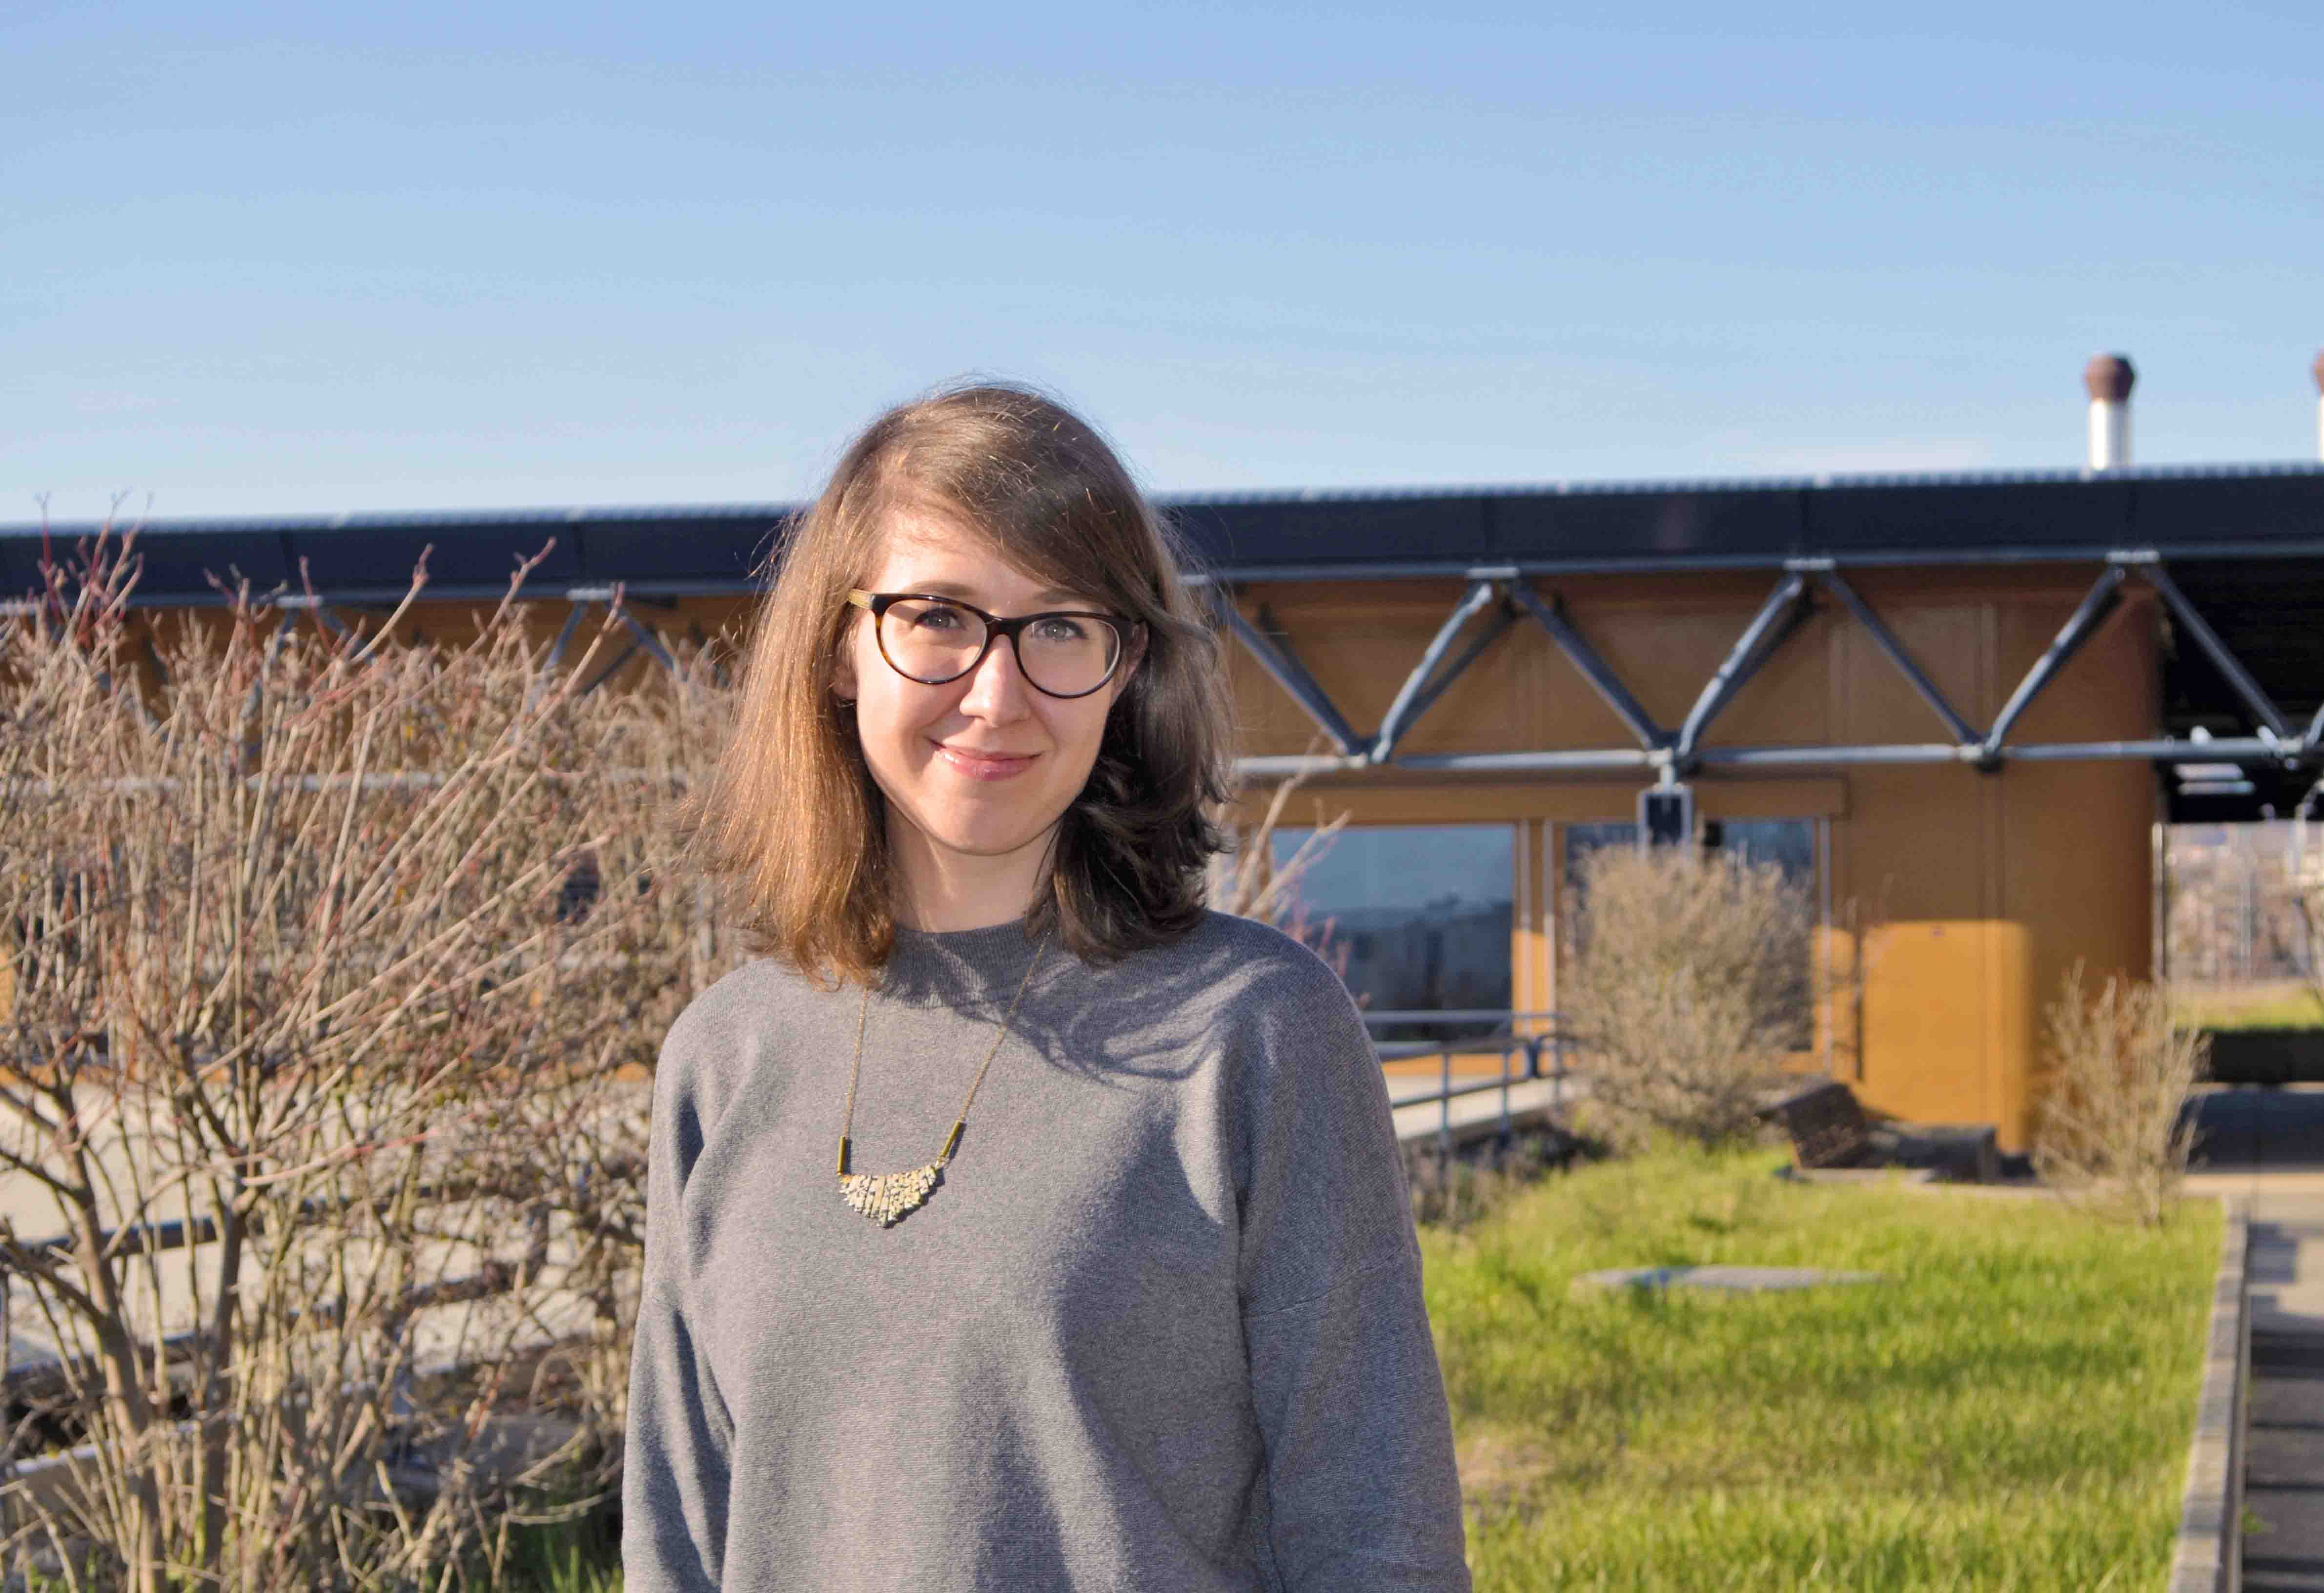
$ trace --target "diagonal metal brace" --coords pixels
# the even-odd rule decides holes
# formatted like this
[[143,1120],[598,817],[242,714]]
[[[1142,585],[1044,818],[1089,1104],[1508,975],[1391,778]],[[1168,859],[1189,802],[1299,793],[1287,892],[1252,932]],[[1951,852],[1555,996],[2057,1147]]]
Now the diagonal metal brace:
[[585,696],[592,693],[620,671],[641,649],[641,643],[634,640],[595,677],[585,685],[578,695]]
[[1440,673],[1439,668],[1458,635],[1478,612],[1493,602],[1496,591],[1491,581],[1477,580],[1450,614],[1398,689],[1366,755],[1374,765],[1388,762],[1399,738],[1508,624],[1506,617]]
[[1220,617],[1252,658],[1331,739],[1343,757],[1361,756],[1369,744],[1358,735],[1324,691],[1297,658],[1243,618],[1230,594],[1215,585],[1211,589],[1214,606]]
[[2280,740],[2288,740],[2292,730],[2275,705],[2187,599],[2159,560],[2140,559],[2137,570],[2160,595],[2183,630],[2209,659],[2261,725]]
[[1979,734],[1951,705],[1905,650],[1900,641],[1835,567],[1818,570],[1818,578],[1822,585],[1839,598],[1926,704],[1945,724],[1960,745],[1969,746],[1980,743]]
[[2127,568],[2120,564],[2109,564],[2052,643],[2016,687],[1978,749],[1978,766],[1989,773],[2000,766],[2000,750],[2009,730],[2039,694],[2045,688],[2119,603],[2119,589],[2127,576]]
[[553,644],[543,666],[543,675],[553,672],[559,665],[572,638],[576,631],[591,604],[587,600],[575,603],[568,612],[567,617]]
[[568,646],[594,600],[579,599],[572,602],[566,619],[545,659],[527,687],[526,704],[528,710],[536,703],[558,668]]
[[304,611],[313,615],[318,623],[340,637],[350,637],[353,633],[330,607],[326,598],[311,592],[301,594],[283,594],[273,598],[273,606],[281,609]]
[[653,631],[625,608],[621,612],[621,618],[637,640],[637,644],[646,649],[669,674],[674,677],[678,673],[675,660]]
[[1515,610],[1504,603],[1499,604],[1484,629],[1416,700],[1412,707],[1406,728],[1431,706],[1476,659],[1516,623],[1517,616]]
[[1805,576],[1797,570],[1786,572],[1698,697],[1679,733],[1674,751],[1682,761],[1692,759],[1702,735],[1718,715],[1805,617]]
[[1644,747],[1651,750],[1665,746],[1671,738],[1637,700],[1571,622],[1556,597],[1545,601],[1523,584],[1513,585],[1509,596],[1539,622],[1563,653]]

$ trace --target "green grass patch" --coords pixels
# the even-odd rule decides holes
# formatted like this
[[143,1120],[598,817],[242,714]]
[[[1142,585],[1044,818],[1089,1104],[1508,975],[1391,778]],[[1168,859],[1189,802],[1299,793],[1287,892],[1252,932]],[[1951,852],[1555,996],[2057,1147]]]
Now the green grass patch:
[[2324,992],[2300,981],[2273,981],[2228,984],[2179,983],[2172,986],[2172,994],[2178,1020],[2183,1027],[2213,1029],[2284,1028],[2324,1028]]
[[[1422,1229],[1429,1304],[1452,1404],[1479,1593],[1552,1588],[1871,1588],[2089,1589],[2159,1588],[2172,1549],[2221,1229],[2216,1204],[2190,1202],[2157,1231],[2105,1227],[2049,1202],[1889,1187],[1794,1185],[1771,1177],[1778,1155],[1719,1157],[1674,1154],[1597,1165],[1532,1186],[1464,1230]],[[1595,1268],[1712,1263],[1818,1266],[1882,1273],[1883,1284],[1750,1298],[1637,1292],[1577,1297],[1572,1279]]]
[[606,1515],[600,1514],[568,1523],[522,1526],[512,1531],[510,1555],[498,1593],[622,1593],[619,1538]]

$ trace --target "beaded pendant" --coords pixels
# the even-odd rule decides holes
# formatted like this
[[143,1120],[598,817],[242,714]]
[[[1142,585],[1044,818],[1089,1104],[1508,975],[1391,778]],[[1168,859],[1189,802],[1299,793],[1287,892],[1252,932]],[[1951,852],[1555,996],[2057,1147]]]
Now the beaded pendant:
[[842,1196],[854,1211],[887,1228],[923,1203],[935,1187],[944,1162],[940,1161],[903,1172],[875,1174],[841,1174],[838,1180]]

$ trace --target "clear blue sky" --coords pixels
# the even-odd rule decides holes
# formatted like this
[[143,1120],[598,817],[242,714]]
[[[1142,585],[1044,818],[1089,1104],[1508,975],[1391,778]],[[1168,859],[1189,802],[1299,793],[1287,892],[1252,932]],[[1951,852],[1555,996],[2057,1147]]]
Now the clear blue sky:
[[2306,368],[2324,337],[2324,10],[2310,0],[2267,5],[1140,6],[107,5],[0,2],[0,521],[92,516],[121,488],[161,515],[791,499],[810,490],[847,435],[880,406],[967,371],[1038,380],[1087,410],[1161,491],[2078,465],[2083,449],[2080,364],[2102,348],[2134,355],[2141,463],[2312,458],[2317,399]]

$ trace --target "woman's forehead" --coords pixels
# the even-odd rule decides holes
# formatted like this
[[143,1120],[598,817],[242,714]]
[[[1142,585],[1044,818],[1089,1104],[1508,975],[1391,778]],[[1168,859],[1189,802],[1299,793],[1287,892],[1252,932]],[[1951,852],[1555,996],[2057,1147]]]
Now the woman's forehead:
[[977,602],[987,598],[996,605],[1057,604],[1094,599],[1097,587],[1074,584],[1061,573],[1028,569],[1007,558],[993,539],[954,516],[923,509],[900,509],[886,518],[873,548],[872,582],[882,589],[927,591]]

